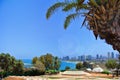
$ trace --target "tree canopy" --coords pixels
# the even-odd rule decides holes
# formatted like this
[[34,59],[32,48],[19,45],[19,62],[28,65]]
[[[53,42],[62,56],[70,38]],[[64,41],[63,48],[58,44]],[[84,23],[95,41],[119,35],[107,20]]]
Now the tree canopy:
[[59,70],[60,64],[60,59],[59,61],[58,57],[51,55],[53,54],[47,53],[46,55],[42,55],[39,57],[34,57],[32,61],[34,64],[35,65],[39,63],[37,62],[41,62],[44,66],[46,71],[47,70],[51,70],[49,69],[54,70]]
[[0,56],[0,68],[5,71],[8,72],[19,73],[23,72],[23,69],[24,65],[22,61],[20,60],[15,59],[15,58],[8,53],[7,54],[3,53],[1,53]]

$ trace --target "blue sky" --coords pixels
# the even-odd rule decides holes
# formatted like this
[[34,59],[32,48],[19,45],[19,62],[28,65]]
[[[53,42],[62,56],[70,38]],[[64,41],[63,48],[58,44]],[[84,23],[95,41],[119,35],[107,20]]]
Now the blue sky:
[[114,51],[111,46],[106,44],[104,40],[95,40],[95,39],[91,31],[87,30],[85,27],[81,28],[81,24],[83,20],[83,18],[78,19],[71,23],[68,29],[66,30],[64,30],[63,25],[65,17],[68,14],[65,14],[59,11],[48,20],[47,20],[45,16],[47,9],[54,3],[58,1],[56,0],[0,0],[0,53],[4,52],[5,53],[9,53],[17,58],[28,58],[26,59],[35,57],[33,56],[38,56],[42,55],[46,53],[51,53],[56,56],[62,57],[63,56],[69,55],[70,56],[76,56],[86,54],[92,54],[90,55],[100,54],[107,55],[107,52],[113,52],[117,53],[117,51]]

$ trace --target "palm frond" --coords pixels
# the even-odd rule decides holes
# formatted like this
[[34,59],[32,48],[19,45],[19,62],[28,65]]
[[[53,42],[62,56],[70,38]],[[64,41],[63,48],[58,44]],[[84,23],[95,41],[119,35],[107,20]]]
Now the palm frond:
[[56,3],[50,7],[47,11],[46,16],[47,19],[49,19],[49,18],[55,11],[61,7],[65,6],[67,4],[64,2],[59,2],[57,3]]
[[74,13],[69,15],[68,15],[65,20],[64,25],[64,29],[68,29],[67,28],[69,25],[72,19],[73,21],[75,18],[80,16],[80,13]]
[[98,5],[96,1],[94,0],[89,0],[88,4],[91,6],[99,7],[98,6]]
[[68,11],[74,8],[76,8],[76,3],[74,2],[71,3],[66,5],[63,9],[63,11],[67,12]]

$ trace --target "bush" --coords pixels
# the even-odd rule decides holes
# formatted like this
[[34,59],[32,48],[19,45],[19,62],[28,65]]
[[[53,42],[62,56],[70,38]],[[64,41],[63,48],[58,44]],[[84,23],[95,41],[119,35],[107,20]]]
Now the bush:
[[117,67],[117,63],[116,60],[113,60],[111,59],[107,61],[106,64],[105,64],[108,69],[113,69]]
[[66,65],[65,70],[70,70],[70,68],[71,67],[67,66]]
[[76,69],[77,69],[81,70],[79,69],[83,68],[83,64],[80,62],[76,64]]
[[47,69],[46,74],[58,74],[60,72],[57,70],[48,70]]
[[1,71],[0,73],[0,77],[3,78],[7,76],[5,71]]
[[101,73],[109,75],[111,73],[107,70],[105,70]]
[[26,76],[33,76],[44,75],[46,73],[44,72],[39,71],[41,70],[33,69],[29,69],[31,70],[26,70],[23,75]]
[[61,72],[64,72],[66,70],[61,70]]
[[45,73],[43,72],[45,72],[45,68],[44,64],[40,61],[36,61],[36,63],[34,65],[35,68],[41,72]]

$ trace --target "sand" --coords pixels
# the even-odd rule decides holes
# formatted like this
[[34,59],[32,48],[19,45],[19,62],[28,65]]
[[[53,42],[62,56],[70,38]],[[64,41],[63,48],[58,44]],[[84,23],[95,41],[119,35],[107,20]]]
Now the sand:
[[50,75],[36,76],[10,76],[4,79],[5,80],[120,80],[119,76],[118,78],[116,77],[113,78],[112,75],[108,75],[99,73],[90,73],[82,71],[64,71],[66,72],[62,72],[59,74],[54,75]]

